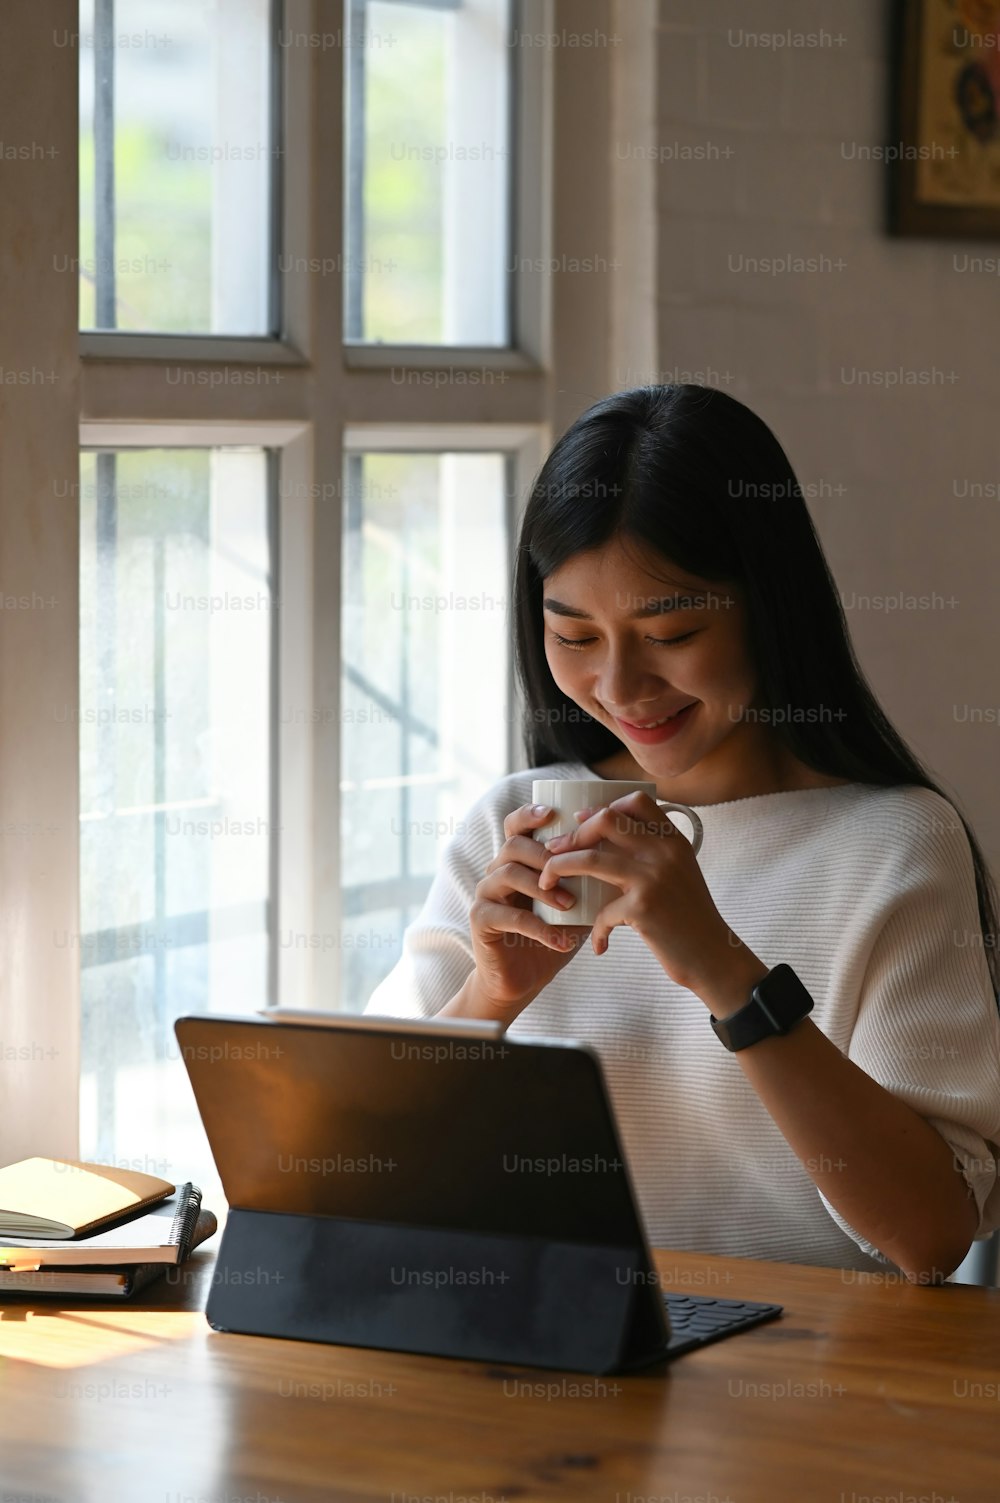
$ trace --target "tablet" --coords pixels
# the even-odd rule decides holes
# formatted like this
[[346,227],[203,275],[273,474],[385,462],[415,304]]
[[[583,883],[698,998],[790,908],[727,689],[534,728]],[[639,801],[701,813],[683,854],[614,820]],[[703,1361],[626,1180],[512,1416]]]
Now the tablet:
[[229,1206],[207,1317],[220,1329],[601,1372],[640,1366],[670,1356],[671,1333],[599,1059],[587,1044],[563,1039],[514,1039],[491,1022],[299,1014],[294,1020],[279,1010],[270,1018],[181,1017],[174,1027]]

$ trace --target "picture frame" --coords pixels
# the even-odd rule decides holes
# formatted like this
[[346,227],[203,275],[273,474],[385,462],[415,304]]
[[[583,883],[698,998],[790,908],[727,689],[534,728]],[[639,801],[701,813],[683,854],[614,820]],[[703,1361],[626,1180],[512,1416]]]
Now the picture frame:
[[899,236],[1000,239],[1000,0],[896,0],[893,16],[893,42],[890,52],[891,82],[891,131],[885,159],[890,167],[888,233]]

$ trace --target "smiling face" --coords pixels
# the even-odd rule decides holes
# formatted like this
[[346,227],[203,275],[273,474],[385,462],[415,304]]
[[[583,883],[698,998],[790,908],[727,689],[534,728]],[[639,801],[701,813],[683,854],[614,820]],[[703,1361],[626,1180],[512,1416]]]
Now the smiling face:
[[[744,714],[754,699],[755,674],[746,643],[745,614],[739,591],[690,576],[637,542],[613,540],[602,548],[575,555],[543,581],[543,608],[546,657],[555,682],[568,698],[610,729],[643,772],[677,789],[673,781],[698,766],[698,777],[685,780],[695,792],[711,771],[731,768],[745,753],[758,761],[761,728]],[[643,555],[659,578],[635,560]],[[643,729],[669,716],[664,726]]]

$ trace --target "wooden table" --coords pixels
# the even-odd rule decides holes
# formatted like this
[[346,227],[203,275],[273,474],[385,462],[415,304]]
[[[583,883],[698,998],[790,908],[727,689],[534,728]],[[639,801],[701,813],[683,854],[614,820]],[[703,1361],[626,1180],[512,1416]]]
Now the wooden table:
[[667,1252],[655,1255],[663,1288],[781,1302],[786,1312],[780,1320],[684,1356],[651,1375],[605,1378],[213,1333],[202,1315],[215,1255],[203,1247],[186,1267],[127,1306],[7,1302],[0,1307],[0,1503],[320,1503],[373,1499],[388,1503],[519,1503],[558,1499],[632,1503],[996,1503],[1000,1496],[1000,1292],[965,1286],[920,1287],[846,1271]]

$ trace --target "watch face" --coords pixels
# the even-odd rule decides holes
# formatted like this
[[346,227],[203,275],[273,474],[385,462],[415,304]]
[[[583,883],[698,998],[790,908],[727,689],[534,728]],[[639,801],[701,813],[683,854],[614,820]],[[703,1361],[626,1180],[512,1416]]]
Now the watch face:
[[783,1030],[812,1011],[813,1000],[793,970],[786,963],[781,963],[770,971],[754,989],[754,997],[760,994],[759,999]]

